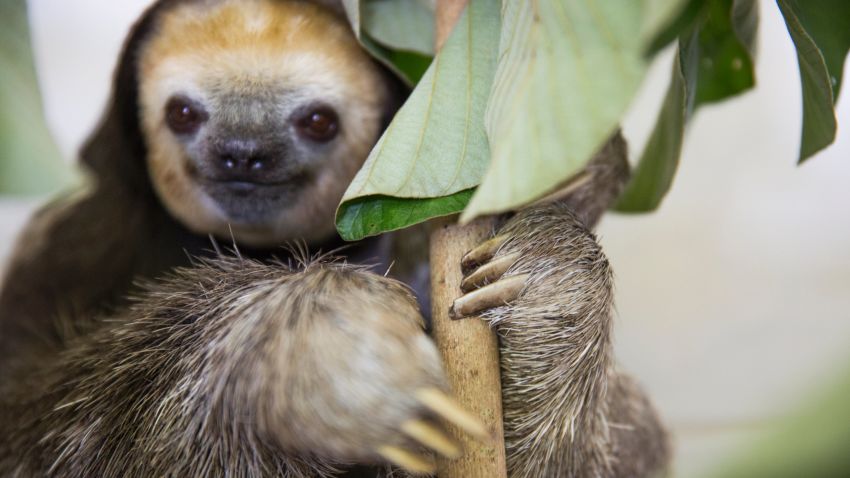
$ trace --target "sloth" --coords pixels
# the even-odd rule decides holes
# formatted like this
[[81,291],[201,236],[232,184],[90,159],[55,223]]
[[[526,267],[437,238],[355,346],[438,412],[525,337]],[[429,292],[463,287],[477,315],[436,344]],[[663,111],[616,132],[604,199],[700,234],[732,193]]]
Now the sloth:
[[[150,7],[132,29],[118,63],[112,94],[104,118],[80,153],[93,182],[86,191],[58,199],[38,212],[24,231],[6,272],[0,307],[0,476],[276,476],[299,477],[375,476],[433,472],[432,452],[451,457],[463,453],[446,432],[447,421],[476,436],[488,435],[477,420],[453,402],[436,349],[427,334],[427,245],[416,228],[350,244],[343,248],[334,228],[335,206],[408,91],[404,84],[360,48],[338,3],[289,0],[161,0]],[[463,258],[463,293],[451,309],[455,317],[487,321],[500,336],[505,433],[509,474],[513,477],[653,476],[664,471],[668,457],[667,437],[652,407],[636,383],[614,367],[611,348],[612,284],[610,267],[591,230],[628,178],[625,144],[616,132],[564,195],[502,218],[492,237]],[[310,256],[307,250],[335,250],[333,256]]]

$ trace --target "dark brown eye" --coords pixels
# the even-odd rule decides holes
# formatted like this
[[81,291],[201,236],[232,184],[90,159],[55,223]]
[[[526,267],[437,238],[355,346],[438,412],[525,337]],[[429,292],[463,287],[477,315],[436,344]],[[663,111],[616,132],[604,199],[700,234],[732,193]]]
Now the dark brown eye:
[[178,134],[191,134],[197,131],[202,123],[207,120],[207,114],[201,106],[192,101],[182,97],[172,97],[166,105],[166,121],[170,129]]
[[320,106],[307,109],[295,115],[295,125],[299,133],[311,140],[318,142],[327,142],[333,139],[337,135],[339,128],[339,121],[337,113],[330,106]]

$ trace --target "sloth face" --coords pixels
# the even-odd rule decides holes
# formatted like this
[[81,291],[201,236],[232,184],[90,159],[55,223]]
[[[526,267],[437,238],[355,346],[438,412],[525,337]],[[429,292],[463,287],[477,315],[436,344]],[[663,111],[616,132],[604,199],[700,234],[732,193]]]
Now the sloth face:
[[344,20],[312,4],[274,0],[221,0],[188,4],[163,15],[150,41],[142,48],[139,63],[141,121],[148,152],[148,166],[156,192],[170,213],[195,232],[216,234],[256,246],[273,245],[289,239],[322,240],[333,234],[335,207],[379,135],[388,88],[377,66],[360,47]]

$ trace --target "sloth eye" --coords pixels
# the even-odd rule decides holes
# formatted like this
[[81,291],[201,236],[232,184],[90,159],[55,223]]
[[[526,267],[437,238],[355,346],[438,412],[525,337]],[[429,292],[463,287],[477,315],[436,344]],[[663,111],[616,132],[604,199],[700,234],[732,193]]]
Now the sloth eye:
[[178,134],[190,134],[196,132],[202,123],[207,120],[207,115],[203,108],[190,100],[182,97],[172,97],[165,106],[166,122],[170,129]]
[[324,105],[310,107],[303,111],[296,113],[294,121],[298,133],[316,142],[327,142],[333,139],[337,135],[339,128],[339,119],[337,114],[331,107]]

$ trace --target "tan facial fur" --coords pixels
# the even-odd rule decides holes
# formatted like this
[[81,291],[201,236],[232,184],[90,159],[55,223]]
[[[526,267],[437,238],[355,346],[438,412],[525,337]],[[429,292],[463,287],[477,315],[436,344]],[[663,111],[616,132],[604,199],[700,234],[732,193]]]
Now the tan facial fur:
[[[141,50],[138,66],[141,123],[148,150],[148,167],[157,194],[171,213],[193,231],[229,237],[232,232],[236,239],[251,245],[273,245],[290,239],[322,240],[334,233],[334,209],[380,133],[383,105],[387,101],[385,83],[376,65],[360,47],[344,19],[321,7],[303,2],[280,0],[221,0],[180,6],[162,16],[151,38]],[[174,134],[165,123],[165,105],[174,94],[184,94],[208,105],[250,97],[262,110],[283,115],[305,102],[317,100],[332,106],[339,116],[339,135],[321,149],[321,158],[311,157],[309,179],[299,186],[295,197],[262,223],[243,223],[228,214],[215,199],[206,194],[192,173],[192,144]],[[268,118],[256,110],[223,109],[209,111],[211,120],[228,121],[232,124],[259,124],[273,132],[292,125],[268,123]]]

